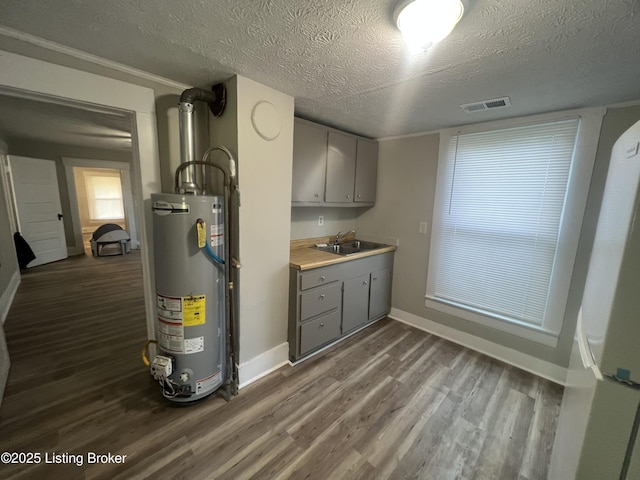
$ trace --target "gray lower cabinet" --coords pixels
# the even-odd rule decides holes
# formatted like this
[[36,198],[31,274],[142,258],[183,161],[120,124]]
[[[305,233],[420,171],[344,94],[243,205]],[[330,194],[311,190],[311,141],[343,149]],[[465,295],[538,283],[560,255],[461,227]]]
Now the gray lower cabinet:
[[367,323],[369,319],[369,290],[370,274],[365,275],[349,279],[344,281],[343,292],[343,315],[342,328],[345,333]]
[[352,260],[329,266],[303,271],[292,267],[290,271],[288,336],[291,360],[296,361],[349,333],[388,314],[390,307],[393,261],[394,251]]
[[391,307],[391,282],[392,270],[389,268],[385,268],[372,273],[370,282],[369,315],[369,319],[374,319],[389,312]]

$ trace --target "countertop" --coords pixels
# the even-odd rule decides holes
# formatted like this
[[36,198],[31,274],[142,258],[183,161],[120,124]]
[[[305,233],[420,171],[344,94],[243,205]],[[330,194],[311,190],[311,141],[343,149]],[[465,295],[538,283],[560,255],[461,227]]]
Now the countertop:
[[[329,265],[340,263],[389,252],[396,250],[396,246],[391,245],[373,250],[369,250],[345,256],[322,251],[313,247],[317,243],[328,243],[332,240],[325,237],[321,238],[317,238],[291,241],[290,266],[302,271]],[[346,237],[343,241],[349,241],[354,239]]]

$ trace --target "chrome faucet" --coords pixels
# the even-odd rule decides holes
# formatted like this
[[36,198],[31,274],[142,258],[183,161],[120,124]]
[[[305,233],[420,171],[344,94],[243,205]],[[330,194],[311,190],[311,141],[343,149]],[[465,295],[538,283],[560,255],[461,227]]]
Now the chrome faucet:
[[344,234],[340,231],[336,234],[334,241],[335,246],[336,245],[340,243],[340,237],[348,235],[352,233],[354,234],[357,232],[354,230],[352,230]]

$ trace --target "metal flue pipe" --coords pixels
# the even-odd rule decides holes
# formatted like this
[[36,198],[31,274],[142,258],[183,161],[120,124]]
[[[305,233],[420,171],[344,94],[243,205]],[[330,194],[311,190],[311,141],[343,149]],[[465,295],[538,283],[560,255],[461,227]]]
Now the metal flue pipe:
[[[218,84],[213,86],[211,91],[206,90],[199,88],[194,88],[188,89],[182,92],[178,106],[179,114],[179,126],[181,163],[189,163],[195,161],[195,148],[194,107],[195,101],[202,101],[208,104],[213,115],[217,117],[223,113],[226,105],[226,89],[224,84]],[[197,171],[195,165],[191,164],[184,171],[181,185],[176,193],[190,193],[194,194],[203,193],[197,183]]]

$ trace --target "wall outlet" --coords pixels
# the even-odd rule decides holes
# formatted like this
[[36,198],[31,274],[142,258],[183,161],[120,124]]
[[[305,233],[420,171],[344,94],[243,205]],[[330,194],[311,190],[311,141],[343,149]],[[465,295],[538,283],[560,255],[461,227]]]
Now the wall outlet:
[[324,218],[321,214],[318,218],[318,226],[322,226],[324,223]]
[[420,234],[426,234],[428,225],[427,222],[419,222],[419,230],[418,230]]

